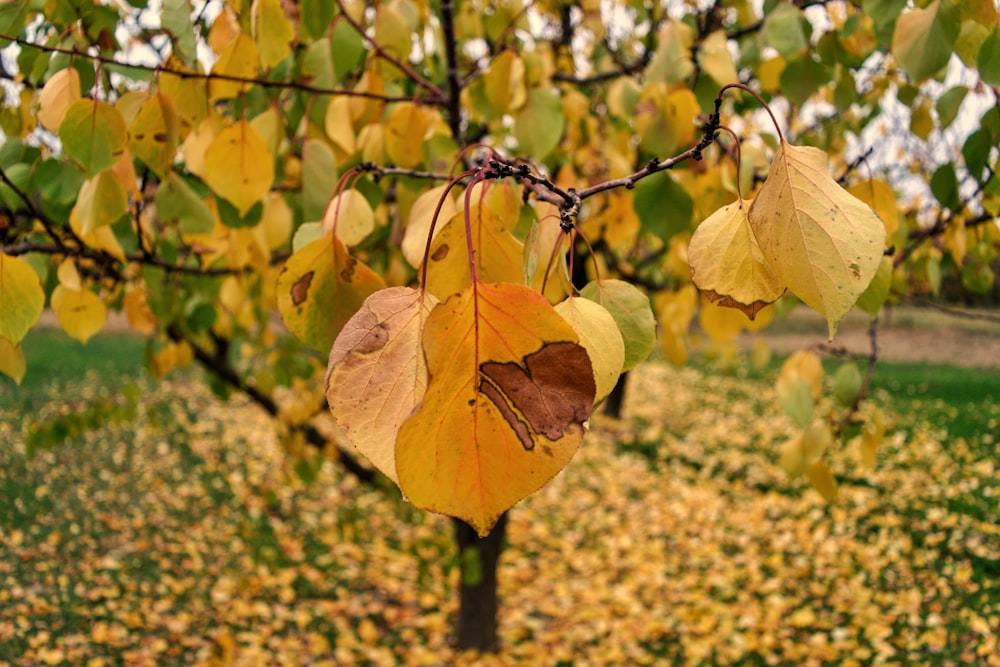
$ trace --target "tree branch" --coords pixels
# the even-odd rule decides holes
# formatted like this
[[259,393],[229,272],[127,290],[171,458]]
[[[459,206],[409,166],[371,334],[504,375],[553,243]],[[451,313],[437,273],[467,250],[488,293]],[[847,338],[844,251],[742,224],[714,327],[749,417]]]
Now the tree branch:
[[458,75],[457,52],[457,42],[455,34],[454,15],[454,0],[442,0],[440,7],[440,17],[442,25],[446,61],[448,93],[445,102],[449,126],[460,149],[464,147],[464,136],[461,130],[461,94],[462,88]]
[[[247,396],[272,417],[277,417],[279,413],[278,405],[272,397],[244,381],[225,355],[225,347],[216,339],[215,349],[210,351],[199,344],[176,324],[172,324],[167,327],[167,335],[176,342],[183,342],[190,346],[197,361],[208,371],[233,388]],[[338,447],[338,459],[348,471],[361,481],[368,484],[374,484],[378,474],[362,465],[349,453]],[[322,449],[330,443],[312,424],[302,424],[295,427],[301,430],[308,443],[318,449]]]
[[431,91],[436,96],[428,97],[398,96],[383,95],[362,91],[334,88],[324,88],[300,82],[278,81],[229,75],[221,73],[204,73],[166,66],[121,62],[113,58],[66,48],[37,44],[19,37],[0,33],[0,39],[6,39],[23,47],[35,49],[48,53],[61,53],[105,64],[158,74],[170,74],[185,79],[194,79],[227,81],[265,88],[292,90],[317,95],[336,95],[367,98],[385,102],[412,101],[423,104],[440,104],[440,90],[435,88]]
[[384,48],[368,35],[362,26],[348,13],[341,0],[335,0],[342,16],[366,42],[368,42],[379,57],[396,67],[419,86],[427,90],[439,101],[445,98],[441,89],[414,70],[404,59],[409,54],[403,54],[398,58],[386,52]]

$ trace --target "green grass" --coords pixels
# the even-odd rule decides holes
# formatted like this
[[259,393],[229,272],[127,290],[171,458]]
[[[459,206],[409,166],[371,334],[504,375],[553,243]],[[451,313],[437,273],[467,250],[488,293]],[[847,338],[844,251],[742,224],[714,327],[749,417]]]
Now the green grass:
[[127,334],[101,334],[94,337],[84,346],[58,329],[41,328],[30,331],[22,344],[26,356],[27,370],[20,387],[4,375],[0,375],[0,409],[16,405],[28,411],[47,395],[64,387],[89,379],[112,391],[133,383],[138,378],[147,376],[143,363],[145,343],[143,338]]
[[[971,447],[983,447],[986,454],[989,442],[984,443],[983,438],[997,432],[1000,413],[1000,370],[906,363],[879,363],[872,386],[873,391],[883,390],[902,413],[914,412],[929,422],[946,428],[950,437],[967,439]],[[992,454],[995,458],[998,450],[993,446]]]

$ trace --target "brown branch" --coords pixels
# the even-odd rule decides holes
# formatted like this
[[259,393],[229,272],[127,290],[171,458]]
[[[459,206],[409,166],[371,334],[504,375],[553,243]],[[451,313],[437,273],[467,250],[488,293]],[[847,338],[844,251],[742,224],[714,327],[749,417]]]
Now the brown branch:
[[[167,335],[176,342],[183,342],[190,346],[196,360],[207,370],[231,387],[247,396],[272,417],[278,417],[279,409],[273,397],[261,391],[256,387],[247,383],[239,374],[226,356],[228,341],[216,338],[213,351],[208,349],[199,344],[176,324],[172,324],[167,327]],[[370,484],[375,483],[378,474],[362,465],[349,453],[338,447],[338,460],[347,470],[361,481]],[[300,429],[309,444],[318,449],[323,449],[330,443],[312,424],[302,424],[294,428]]]
[[953,317],[977,321],[982,321],[1000,323],[1000,315],[990,313],[969,311],[943,305],[926,299],[918,298],[910,298],[909,302],[921,307],[926,307],[943,313]]
[[445,103],[449,126],[460,149],[465,146],[464,137],[461,131],[461,95],[462,87],[458,75],[457,52],[457,41],[455,33],[454,16],[454,0],[442,0],[440,7],[440,16],[442,27],[446,60],[448,92]]
[[[77,246],[53,245],[29,241],[24,241],[3,247],[3,253],[14,256],[34,252],[50,255],[64,255],[68,257],[79,257],[105,263],[111,261],[118,263],[123,260],[102,250],[95,249],[85,245]],[[133,263],[161,268],[170,273],[207,276],[218,276],[237,275],[250,270],[245,268],[215,267],[201,267],[176,264],[168,261],[157,255],[134,252],[125,254],[125,263]],[[272,267],[286,261],[288,252],[276,252],[271,255],[269,262]]]
[[318,95],[337,95],[368,98],[384,102],[398,102],[409,101],[424,104],[440,104],[440,91],[434,96],[423,98],[419,97],[382,95],[363,91],[356,91],[347,89],[319,87],[304,83],[242,77],[220,73],[204,73],[166,66],[122,62],[102,55],[83,52],[79,50],[38,44],[29,41],[22,38],[0,33],[0,39],[9,40],[25,48],[32,48],[48,53],[59,53],[87,59],[95,62],[157,74],[169,74],[186,79],[193,79],[227,81],[265,88],[292,90]]
[[403,54],[400,59],[386,52],[384,48],[373,39],[367,35],[364,29],[347,11],[342,0],[335,0],[342,16],[366,42],[368,42],[379,57],[396,67],[419,86],[427,90],[439,101],[445,98],[442,90],[422,76],[403,60],[407,54]]

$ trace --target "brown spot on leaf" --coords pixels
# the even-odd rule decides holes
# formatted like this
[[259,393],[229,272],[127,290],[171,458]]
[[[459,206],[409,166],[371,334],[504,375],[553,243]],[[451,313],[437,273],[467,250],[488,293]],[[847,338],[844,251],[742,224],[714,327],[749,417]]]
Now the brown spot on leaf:
[[166,142],[168,138],[166,134],[164,133],[157,133],[153,135],[153,137],[154,141],[161,142]]
[[[584,348],[572,342],[556,342],[547,344],[537,351],[524,357],[523,364],[511,363],[485,362],[480,365],[481,380],[480,389],[498,408],[527,450],[534,448],[534,440],[526,430],[553,440],[559,440],[569,431],[579,427],[591,414],[596,389],[590,360]],[[531,448],[527,443],[526,436],[531,442]]]
[[374,325],[354,347],[354,352],[365,354],[377,351],[383,348],[389,340],[389,333],[388,326],[383,322],[378,322],[375,326]]
[[447,255],[449,251],[449,244],[442,244],[431,256],[432,261],[440,261],[444,259]]
[[314,275],[314,271],[310,271],[292,285],[290,292],[294,306],[299,306],[307,299],[310,286]]
[[353,275],[357,264],[357,259],[348,255],[346,265],[340,272],[340,276],[343,281],[348,283],[352,282]]

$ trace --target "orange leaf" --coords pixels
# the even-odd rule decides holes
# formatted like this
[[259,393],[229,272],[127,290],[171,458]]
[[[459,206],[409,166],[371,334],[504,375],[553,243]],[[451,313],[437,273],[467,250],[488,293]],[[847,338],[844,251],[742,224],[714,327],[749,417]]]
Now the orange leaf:
[[396,447],[396,466],[401,489],[415,506],[464,519],[481,535],[487,534],[504,511],[540,488],[568,463],[582,439],[585,421],[590,417],[596,390],[591,362],[572,329],[540,294],[524,285],[475,283],[433,310],[424,328],[424,344],[429,380],[423,405],[402,425]]

